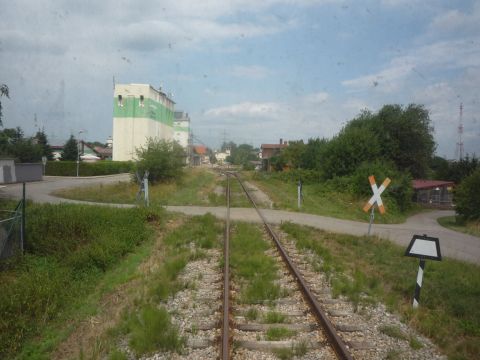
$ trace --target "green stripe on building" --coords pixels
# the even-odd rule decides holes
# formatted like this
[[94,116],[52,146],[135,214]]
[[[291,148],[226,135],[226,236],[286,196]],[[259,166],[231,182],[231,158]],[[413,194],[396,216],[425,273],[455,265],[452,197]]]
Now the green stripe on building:
[[189,128],[187,127],[174,126],[174,131],[189,132]]
[[148,98],[144,99],[144,105],[140,107],[139,103],[140,99],[132,97],[123,97],[122,102],[124,106],[119,106],[117,98],[114,98],[114,118],[148,118],[160,122],[169,126],[173,126],[174,116],[174,112],[158,102]]

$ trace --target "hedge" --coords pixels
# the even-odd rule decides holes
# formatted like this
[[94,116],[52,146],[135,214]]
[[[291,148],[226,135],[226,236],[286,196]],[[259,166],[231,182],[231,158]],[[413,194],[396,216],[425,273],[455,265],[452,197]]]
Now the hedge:
[[[79,176],[94,176],[115,174],[133,172],[133,162],[127,161],[112,161],[104,160],[106,161],[88,162],[80,162],[79,167]],[[50,161],[46,163],[45,171],[45,175],[56,176],[76,176],[77,168],[77,163],[74,161]]]

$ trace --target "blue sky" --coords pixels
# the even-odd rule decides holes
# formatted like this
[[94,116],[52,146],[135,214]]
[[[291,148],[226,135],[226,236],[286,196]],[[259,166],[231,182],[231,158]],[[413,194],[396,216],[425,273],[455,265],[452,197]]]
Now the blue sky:
[[466,152],[480,154],[480,2],[466,1],[374,0],[364,1],[308,0],[222,0],[104,1],[85,1],[74,4],[68,0],[45,1],[0,1],[3,17],[0,27],[0,82],[10,86],[11,100],[3,99],[5,127],[21,126],[28,135],[43,126],[53,143],[61,143],[70,135],[86,129],[85,139],[104,141],[112,132],[112,78],[121,83],[148,83],[172,93],[179,109],[190,113],[194,136],[215,149],[226,135],[227,140],[255,145],[277,142],[280,138],[291,140],[334,136],[347,121],[364,109],[375,111],[386,103],[423,104],[429,111],[435,130],[438,155],[455,158],[460,101],[464,104],[464,147]]

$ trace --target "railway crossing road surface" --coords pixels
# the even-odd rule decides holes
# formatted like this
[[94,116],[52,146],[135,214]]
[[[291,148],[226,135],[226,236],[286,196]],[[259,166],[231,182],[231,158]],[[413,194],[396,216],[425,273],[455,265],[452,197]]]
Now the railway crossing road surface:
[[[417,214],[411,217],[403,224],[376,224],[373,228],[373,234],[389,240],[402,246],[406,247],[414,234],[425,234],[431,237],[439,237],[443,256],[474,263],[480,265],[480,238],[450,230],[439,225],[436,220],[438,217],[454,215],[454,211],[442,211],[441,210]],[[39,203],[59,203],[64,202],[90,204],[121,207],[133,207],[133,204],[102,204],[63,199],[50,195],[55,190],[86,185],[114,183],[120,181],[126,181],[130,179],[129,173],[116,175],[82,178],[52,177],[48,176],[44,177],[44,181],[27,183],[27,198]],[[364,223],[296,212],[290,212],[278,210],[261,209],[268,222],[275,224],[288,221],[302,225],[306,225],[332,232],[361,236],[366,234],[368,229],[368,223]],[[167,210],[183,213],[189,215],[201,215],[209,212],[220,218],[224,218],[226,212],[224,207],[176,206],[167,206]],[[259,218],[254,209],[246,208],[231,208],[231,219],[252,222],[260,222]],[[0,189],[0,197],[5,196],[21,198],[21,184],[12,184]]]
[[[480,264],[480,238],[448,229],[439,225],[436,219],[440,217],[454,215],[454,211],[440,210],[418,214],[411,217],[403,224],[375,224],[372,233],[402,246],[407,247],[414,234],[426,234],[430,236],[439,238],[443,256],[473,263]],[[278,210],[262,209],[264,215],[269,223],[276,224],[287,221],[332,232],[361,236],[367,234],[368,224],[359,222],[303,213]],[[209,212],[218,217],[224,218],[226,210],[222,207],[169,206],[168,210],[175,211],[190,215],[200,215]],[[232,208],[230,214],[231,220],[237,220],[255,222],[259,221],[254,209],[242,208]]]

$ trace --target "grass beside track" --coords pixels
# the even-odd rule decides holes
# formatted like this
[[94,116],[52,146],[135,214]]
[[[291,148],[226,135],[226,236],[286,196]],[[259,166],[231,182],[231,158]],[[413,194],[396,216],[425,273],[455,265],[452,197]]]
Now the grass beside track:
[[[45,205],[27,204],[26,255],[1,262],[0,281],[0,358],[29,358],[46,359],[57,343],[67,336],[69,324],[96,312],[95,304],[104,293],[129,279],[135,266],[146,253],[145,249],[151,242],[153,231],[147,222],[154,221],[161,227],[164,216],[163,210],[157,209],[110,209],[102,207],[70,205]],[[121,263],[123,271],[117,272]]]
[[443,226],[453,230],[465,233],[471,235],[475,236],[480,237],[480,221],[472,221],[462,224],[457,223],[455,216],[449,216],[447,217],[442,217],[437,219],[438,223]]
[[[27,205],[28,255],[2,262],[0,274],[0,359],[98,358],[127,359],[126,354],[117,348],[118,337],[127,335],[131,349],[139,356],[155,350],[181,351],[183,342],[162,303],[173,293],[190,285],[178,281],[177,277],[188,261],[204,256],[204,249],[219,246],[223,228],[211,214],[184,220],[166,214],[162,209],[149,208],[121,209],[66,204],[58,205]],[[114,322],[96,333],[92,344],[90,326],[82,327],[88,320],[105,317],[111,323],[110,315],[115,315]],[[116,321],[121,321],[112,330],[108,330]],[[16,204],[0,204],[10,208]],[[128,310],[121,316],[121,308]],[[82,344],[82,339],[91,340]]]
[[[405,249],[385,240],[371,237],[359,237],[330,233],[285,222],[281,228],[294,240],[299,248],[313,250],[322,260],[314,264],[316,270],[328,273],[335,293],[345,295],[359,307],[363,304],[380,301],[386,304],[390,310],[400,314],[405,321],[433,340],[451,359],[477,359],[480,349],[480,267],[447,258],[440,262],[427,261],[423,280],[423,284],[419,308],[415,312],[411,305],[418,268],[418,259],[404,257]],[[410,346],[414,348],[419,345],[414,337],[410,341]],[[395,329],[383,329],[390,332]]]
[[[205,256],[204,250],[222,246],[220,242],[223,226],[210,214],[202,216],[197,216],[189,219],[183,224],[165,236],[162,245],[163,259],[156,259],[157,268],[146,278],[142,287],[145,291],[137,298],[135,307],[126,311],[120,324],[109,333],[115,344],[120,337],[128,339],[129,345],[137,357],[157,351],[181,352],[184,345],[184,339],[180,337],[177,329],[172,323],[164,304],[170,296],[182,289],[192,286],[191,282],[185,283],[178,280],[178,276],[188,262]],[[111,347],[109,351],[110,359],[125,359],[128,357],[115,347]]]
[[[183,178],[176,182],[157,184],[149,187],[150,204],[155,205],[202,205],[223,206],[226,202],[224,193],[218,194],[214,191],[216,186],[218,186],[218,175],[208,170],[199,168],[185,169]],[[52,193],[57,196],[70,199],[96,202],[115,203],[135,203],[138,190],[138,185],[131,182],[120,182],[113,184],[88,186],[59,190]]]
[[[343,193],[336,190],[332,190],[322,184],[303,184],[303,191],[304,198],[301,209],[298,209],[297,200],[297,184],[272,178],[267,178],[260,176],[253,176],[248,174],[249,181],[253,182],[263,191],[267,194],[274,203],[274,208],[290,211],[299,211],[318,215],[327,216],[343,219],[368,222],[370,214],[361,210],[369,198],[359,198],[347,193]],[[403,213],[384,196],[382,196],[387,212],[382,216],[376,209],[375,214],[375,223],[402,223],[410,216],[422,210],[417,207],[413,207],[410,211]],[[388,189],[384,192],[388,193]]]

